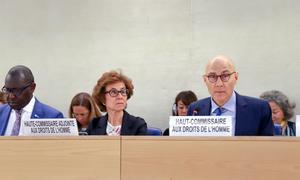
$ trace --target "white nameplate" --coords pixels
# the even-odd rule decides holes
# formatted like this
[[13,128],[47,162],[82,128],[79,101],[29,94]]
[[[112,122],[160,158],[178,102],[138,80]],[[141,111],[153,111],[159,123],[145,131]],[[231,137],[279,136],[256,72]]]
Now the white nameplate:
[[296,136],[300,136],[300,115],[296,115]]
[[170,116],[169,123],[169,135],[172,136],[232,136],[232,117],[230,116]]
[[36,119],[24,120],[21,125],[20,130],[20,135],[23,136],[78,136],[78,130],[77,126],[76,119],[66,118],[63,118],[59,119]]

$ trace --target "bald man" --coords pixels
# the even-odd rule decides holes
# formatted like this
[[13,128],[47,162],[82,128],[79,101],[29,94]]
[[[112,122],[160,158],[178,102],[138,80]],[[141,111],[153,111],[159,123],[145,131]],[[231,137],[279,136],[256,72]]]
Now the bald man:
[[1,91],[7,94],[7,104],[0,107],[0,134],[7,136],[16,136],[21,135],[20,128],[21,122],[26,119],[35,118],[63,118],[63,114],[57,110],[51,107],[40,102],[34,97],[33,93],[35,89],[36,85],[34,81],[34,77],[30,69],[25,66],[19,65],[11,68],[7,74],[5,80],[5,84]]
[[225,56],[219,55],[208,62],[205,71],[205,75],[203,75],[203,79],[207,87],[209,94],[212,96],[195,102],[190,105],[188,111],[188,115],[207,116],[211,115],[218,116],[232,116],[233,135],[240,136],[272,136],[274,131],[273,129],[272,116],[271,110],[267,102],[256,98],[239,95],[234,89],[238,79],[238,74],[232,61],[232,60]]

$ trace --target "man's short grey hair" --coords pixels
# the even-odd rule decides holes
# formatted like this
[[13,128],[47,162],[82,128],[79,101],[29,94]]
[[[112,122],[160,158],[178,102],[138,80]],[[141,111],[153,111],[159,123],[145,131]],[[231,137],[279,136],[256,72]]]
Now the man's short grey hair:
[[281,92],[277,90],[270,90],[272,91],[267,91],[261,94],[260,97],[260,98],[268,101],[269,102],[273,101],[274,102],[281,108],[284,114],[285,121],[286,120],[288,120],[292,118],[294,114],[294,109],[296,106],[296,104],[290,101],[286,95]]

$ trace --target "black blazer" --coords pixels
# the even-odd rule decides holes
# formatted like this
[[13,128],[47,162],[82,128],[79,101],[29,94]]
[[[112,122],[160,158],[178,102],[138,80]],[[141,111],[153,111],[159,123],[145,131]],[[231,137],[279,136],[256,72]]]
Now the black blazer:
[[[125,111],[124,112],[121,129],[121,135],[147,135],[147,125],[144,119],[140,118],[141,117],[136,117],[129,114]],[[88,127],[87,131],[88,135],[107,135],[106,130],[108,118],[108,114],[105,114],[107,115],[101,117],[95,118],[91,121]]]

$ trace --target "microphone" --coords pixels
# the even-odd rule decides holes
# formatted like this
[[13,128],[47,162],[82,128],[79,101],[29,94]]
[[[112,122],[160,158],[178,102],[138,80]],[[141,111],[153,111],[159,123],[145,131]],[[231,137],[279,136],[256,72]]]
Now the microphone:
[[197,116],[200,111],[200,108],[195,108],[193,111],[192,116]]
[[84,131],[80,131],[78,132],[79,136],[86,135],[88,135],[88,133]]

